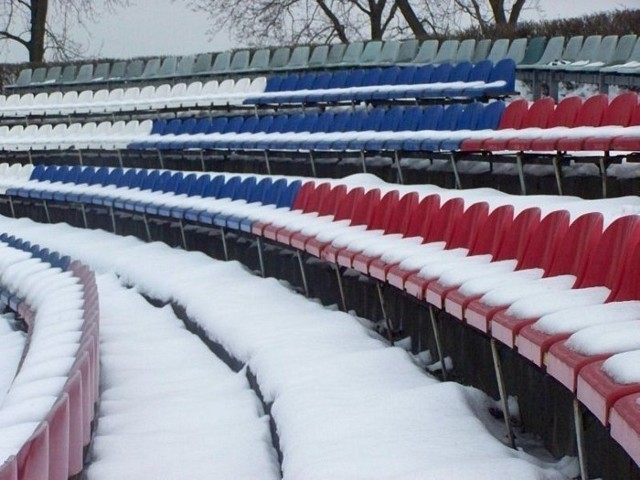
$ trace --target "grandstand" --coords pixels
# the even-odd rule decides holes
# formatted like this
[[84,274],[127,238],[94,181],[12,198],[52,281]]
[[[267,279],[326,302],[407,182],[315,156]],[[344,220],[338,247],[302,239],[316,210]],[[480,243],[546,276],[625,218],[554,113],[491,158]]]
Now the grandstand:
[[[22,69],[0,98],[0,303],[0,342],[9,353],[0,359],[0,480],[172,477],[225,478],[417,478],[521,478],[640,478],[640,219],[636,163],[640,153],[640,37],[632,34],[561,37],[380,41],[238,50],[187,56]],[[176,407],[171,390],[161,386],[165,373],[178,388],[185,407]],[[568,95],[558,86],[570,82],[596,87]],[[170,422],[162,437],[150,426],[161,418]],[[152,471],[141,460],[145,446],[155,458]],[[203,442],[195,448],[183,435],[197,435]],[[140,323],[122,318],[126,307]]]

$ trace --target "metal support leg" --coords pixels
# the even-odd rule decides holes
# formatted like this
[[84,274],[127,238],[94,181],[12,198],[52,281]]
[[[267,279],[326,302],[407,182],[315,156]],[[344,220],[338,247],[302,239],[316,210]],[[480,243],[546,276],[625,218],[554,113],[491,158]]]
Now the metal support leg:
[[29,164],[33,165],[33,158],[31,149],[30,148],[27,152],[28,156]]
[[602,193],[602,198],[607,198],[607,167],[609,152],[605,152],[605,156],[599,158],[599,168],[601,177]]
[[9,198],[8,196],[9,200],[11,215],[13,218],[17,218],[16,217],[14,205],[13,199],[10,195]]
[[226,233],[224,228],[220,228],[220,234],[223,248],[223,252],[225,261],[229,261],[229,256],[227,243],[226,238]]
[[457,167],[457,159],[455,153],[452,152],[450,155],[450,162],[452,167],[453,175],[454,173],[455,187],[457,189],[462,189],[461,181]]
[[394,151],[394,159],[397,172],[398,180],[399,184],[404,184],[404,179],[400,161],[401,160],[400,155],[398,151]]
[[588,473],[585,448],[584,430],[582,413],[580,409],[580,405],[578,400],[574,397],[573,404],[573,410],[576,439],[581,480],[588,480]]
[[118,148],[117,153],[120,169],[124,167],[122,155],[122,151],[119,149]]
[[310,159],[310,163],[311,167],[312,175],[314,178],[317,178],[317,172],[314,154],[313,153],[311,150],[309,153]]
[[145,229],[148,243],[149,242],[151,242],[151,235],[149,223],[146,213],[145,212],[142,216],[145,227]]
[[115,216],[115,212],[113,206],[109,207],[113,233],[115,234],[117,233],[117,229]]
[[78,157],[79,165],[82,166],[84,165],[84,161],[82,152],[79,148],[77,152],[78,153]]
[[266,273],[264,260],[263,251],[263,243],[261,238],[257,236],[257,245],[258,257],[261,275],[264,279],[266,277]]
[[520,185],[521,191],[521,195],[525,195],[527,194],[526,189],[526,185],[524,175],[523,163],[523,159],[522,154],[518,153],[516,156],[516,160]]
[[335,264],[334,266],[340,295],[342,311],[346,312],[348,311],[345,292],[339,265]]
[[46,200],[43,200],[43,205],[45,212],[47,223],[51,223],[51,220],[47,202]]
[[490,342],[494,366],[499,392],[503,415],[507,432],[507,439],[510,447],[515,449],[515,439],[512,427],[506,391],[498,349],[497,342],[493,337]]
[[158,158],[160,169],[164,169],[164,161],[163,157],[162,152],[161,150],[157,150],[158,156]]
[[271,170],[268,152],[269,151],[265,150],[264,153],[265,164],[268,176],[269,175],[271,175]]
[[561,156],[557,155],[553,157],[553,163],[554,171],[556,182],[557,187],[558,195],[563,195],[562,175],[562,171],[560,165],[560,157]]
[[84,228],[87,229],[88,227],[88,223],[87,218],[85,205],[81,203],[80,205]]
[[305,294],[306,297],[309,297],[309,292],[304,263],[300,250],[296,250],[296,254],[299,265],[299,267],[303,284],[303,287]]
[[367,173],[366,160],[366,156],[364,151],[363,149],[360,153],[361,157],[361,161],[362,169],[363,173]]
[[387,331],[387,337],[390,344],[394,346],[393,333],[389,316],[388,316],[384,300],[383,292],[381,283],[376,281],[376,287],[378,295],[382,315],[386,325]]
[[188,249],[183,220],[181,218],[179,221],[179,225],[181,236],[183,249],[186,251]]
[[200,159],[201,169],[204,173],[205,169],[204,152],[204,150],[200,150]]
[[443,351],[439,330],[435,313],[433,305],[429,305],[429,314],[433,332],[436,345],[437,352],[438,358],[441,364],[443,381],[447,381],[447,370],[445,362],[445,357]]

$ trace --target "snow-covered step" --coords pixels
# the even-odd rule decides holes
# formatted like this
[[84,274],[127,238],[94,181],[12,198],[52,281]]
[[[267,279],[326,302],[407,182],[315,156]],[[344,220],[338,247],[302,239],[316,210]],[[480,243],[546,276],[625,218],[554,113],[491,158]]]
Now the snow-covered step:
[[90,480],[125,478],[189,479],[238,478],[274,479],[280,476],[277,455],[271,443],[268,421],[254,392],[250,388],[244,372],[235,373],[213,355],[197,337],[188,332],[169,307],[156,308],[134,291],[123,288],[112,275],[103,275],[98,278],[101,312],[101,342],[102,382],[99,422],[94,441],[93,459],[87,473]]
[[85,231],[64,225],[39,225],[27,220],[0,219],[0,228],[63,251],[89,263],[96,269],[115,272],[128,284],[157,299],[175,302],[186,307],[189,317],[199,323],[212,338],[236,358],[246,363],[256,376],[262,395],[271,404],[283,454],[283,478],[470,478],[560,479],[567,476],[553,464],[543,464],[522,452],[509,449],[501,440],[502,426],[486,413],[490,400],[477,390],[451,383],[442,384],[422,371],[405,351],[390,347],[352,316],[326,309],[295,294],[274,280],[254,277],[234,262],[226,263],[215,261],[200,253],[175,250],[159,243],[145,244],[133,238],[119,238],[101,231]]

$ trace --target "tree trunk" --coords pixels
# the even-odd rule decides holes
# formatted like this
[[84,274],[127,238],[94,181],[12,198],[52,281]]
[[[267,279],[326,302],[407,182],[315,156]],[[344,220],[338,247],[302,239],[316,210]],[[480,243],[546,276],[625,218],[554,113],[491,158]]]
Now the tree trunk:
[[48,0],[31,0],[31,29],[30,27],[31,37],[29,43],[29,50],[30,62],[35,63],[42,63],[44,56],[46,27],[46,23],[48,4]]
[[396,4],[406,21],[409,27],[413,33],[416,38],[422,40],[428,37],[427,33],[408,0],[395,0]]

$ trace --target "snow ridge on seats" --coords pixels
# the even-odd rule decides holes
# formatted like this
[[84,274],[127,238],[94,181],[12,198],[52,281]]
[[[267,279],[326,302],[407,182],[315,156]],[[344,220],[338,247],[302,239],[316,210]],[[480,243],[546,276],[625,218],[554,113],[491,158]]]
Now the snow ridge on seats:
[[0,406],[0,478],[12,480],[28,480],[32,479],[61,480],[81,474],[84,463],[84,449],[89,445],[98,394],[99,363],[98,358],[98,297],[93,273],[84,264],[4,233],[0,237],[2,255],[0,261],[0,301],[23,320],[27,330],[28,342],[17,372]]

